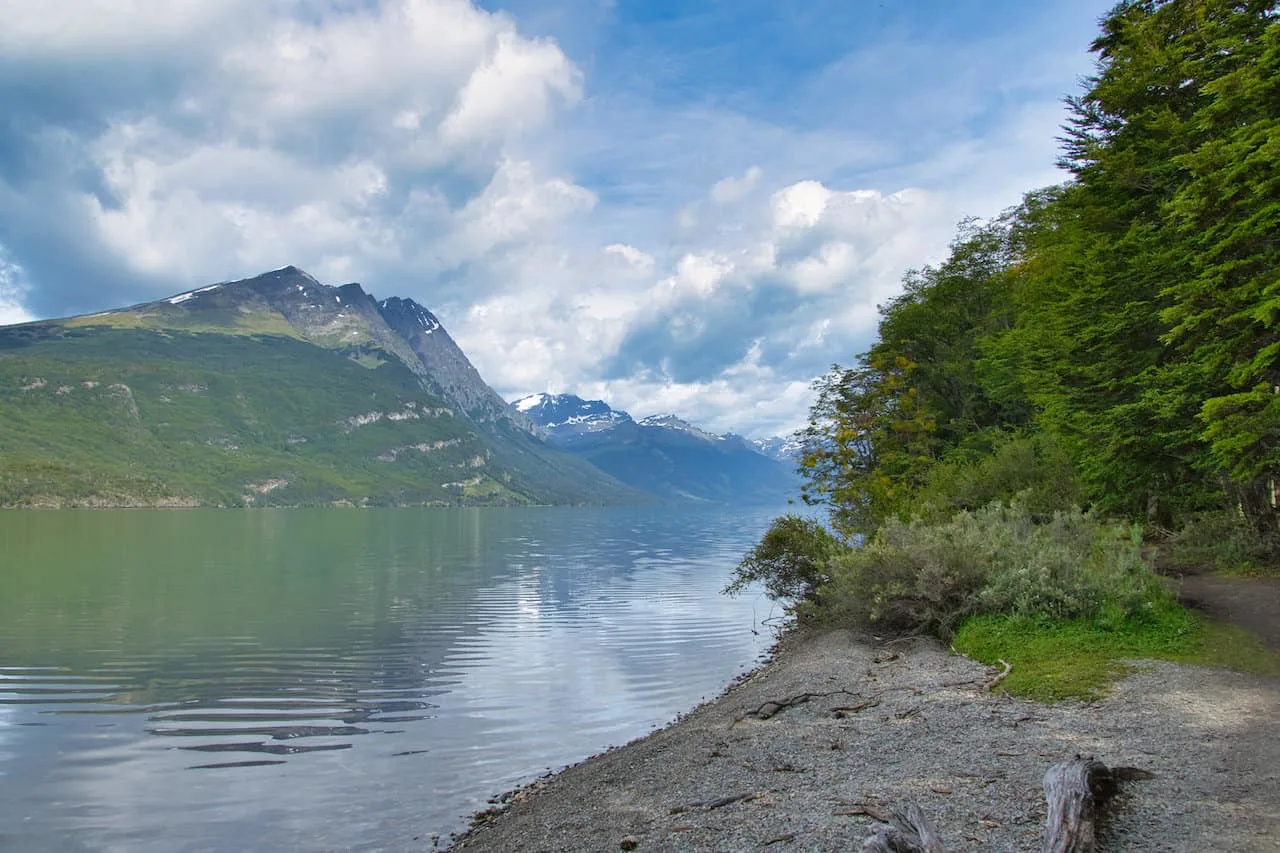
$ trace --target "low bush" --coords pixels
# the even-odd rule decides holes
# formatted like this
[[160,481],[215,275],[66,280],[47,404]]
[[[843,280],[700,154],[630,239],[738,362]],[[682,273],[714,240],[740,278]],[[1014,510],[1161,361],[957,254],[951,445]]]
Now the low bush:
[[828,563],[828,580],[819,586],[805,614],[823,618],[864,622],[888,631],[929,633],[949,639],[966,617],[984,614],[1065,620],[1085,618],[1121,623],[1151,611],[1170,598],[1143,558],[1140,530],[1126,524],[1108,524],[1080,510],[1059,511],[1043,521],[1020,499],[1007,504],[995,502],[974,512],[961,512],[942,523],[888,521],[863,548],[834,555]]
[[1165,567],[1186,567],[1207,568],[1230,574],[1271,575],[1280,574],[1280,542],[1275,538],[1260,537],[1255,529],[1237,512],[1228,510],[1194,515],[1176,532],[1167,537],[1159,546],[1159,563]]
[[788,513],[775,519],[758,544],[744,558],[736,569],[732,581],[723,592],[733,596],[756,582],[762,582],[770,598],[793,602],[814,599],[817,590],[829,581],[827,564],[837,554],[848,549],[816,520]]

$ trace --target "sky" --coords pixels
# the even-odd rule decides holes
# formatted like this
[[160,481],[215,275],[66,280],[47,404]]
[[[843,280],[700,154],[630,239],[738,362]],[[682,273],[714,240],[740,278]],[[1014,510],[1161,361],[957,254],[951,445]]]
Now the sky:
[[994,216],[1029,190],[1064,180],[1055,165],[1066,97],[1094,67],[1087,49],[1111,0],[688,0],[6,0],[0,7],[0,323],[101,311],[295,264],[330,285],[358,281],[374,295],[412,297],[436,313],[489,383],[508,399],[543,390],[599,398],[639,416],[672,411],[709,429],[765,437],[804,425],[813,381],[835,363],[848,364],[874,340],[878,305],[898,292],[903,272],[943,260],[959,219]]

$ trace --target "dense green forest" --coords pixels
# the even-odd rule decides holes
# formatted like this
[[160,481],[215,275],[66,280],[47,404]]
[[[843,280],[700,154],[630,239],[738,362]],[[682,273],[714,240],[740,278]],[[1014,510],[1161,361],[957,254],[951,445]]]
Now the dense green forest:
[[[882,306],[878,340],[850,366],[836,366],[818,382],[802,461],[806,501],[826,506],[839,540],[865,542],[861,557],[848,557],[816,524],[782,519],[739,569],[740,580],[772,580],[775,592],[825,603],[857,597],[867,613],[951,634],[969,617],[983,614],[1133,620],[1159,603],[1141,545],[1163,536],[1167,553],[1257,570],[1275,563],[1280,532],[1276,495],[1280,482],[1280,14],[1272,0],[1125,0],[1109,12],[1093,45],[1097,70],[1068,101],[1060,164],[1071,176],[1061,185],[1032,191],[997,219],[964,221],[944,262],[907,274],[901,295]],[[1102,553],[1113,565],[1080,568]],[[982,568],[965,563],[965,542]]]

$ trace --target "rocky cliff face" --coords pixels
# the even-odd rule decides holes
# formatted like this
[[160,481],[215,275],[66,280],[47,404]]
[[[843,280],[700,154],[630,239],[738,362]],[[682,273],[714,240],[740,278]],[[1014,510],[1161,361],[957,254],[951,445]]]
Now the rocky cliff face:
[[487,424],[508,420],[516,427],[534,433],[533,423],[520,412],[507,404],[483,379],[435,316],[414,300],[392,297],[376,303],[381,317],[394,332],[405,341],[422,364],[444,398],[457,404],[466,415],[478,423]]

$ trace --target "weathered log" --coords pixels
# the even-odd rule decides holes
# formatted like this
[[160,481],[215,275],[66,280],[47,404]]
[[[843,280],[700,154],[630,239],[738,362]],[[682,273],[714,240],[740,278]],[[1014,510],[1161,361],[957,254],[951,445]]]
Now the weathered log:
[[[1098,761],[1079,757],[1074,760],[1053,765],[1043,778],[1048,808],[1043,853],[1095,853],[1097,823],[1103,804],[1114,795],[1120,781],[1152,778],[1153,774],[1139,768],[1125,767],[1110,768]],[[863,853],[947,853],[939,836],[918,805],[912,804],[901,810],[896,809],[886,814],[863,803],[850,808],[838,810],[834,814],[866,814],[883,821],[874,834],[865,839],[862,846]]]
[[913,803],[907,806],[905,810],[894,810],[891,816],[891,823],[878,827],[876,833],[864,840],[862,848],[863,853],[948,853],[936,831],[919,806]]
[[1078,758],[1074,760],[1053,765],[1046,773],[1043,783],[1048,807],[1043,853],[1093,853],[1096,845],[1096,826],[1102,805],[1115,793],[1116,779],[1111,770],[1100,762],[1088,759]]

